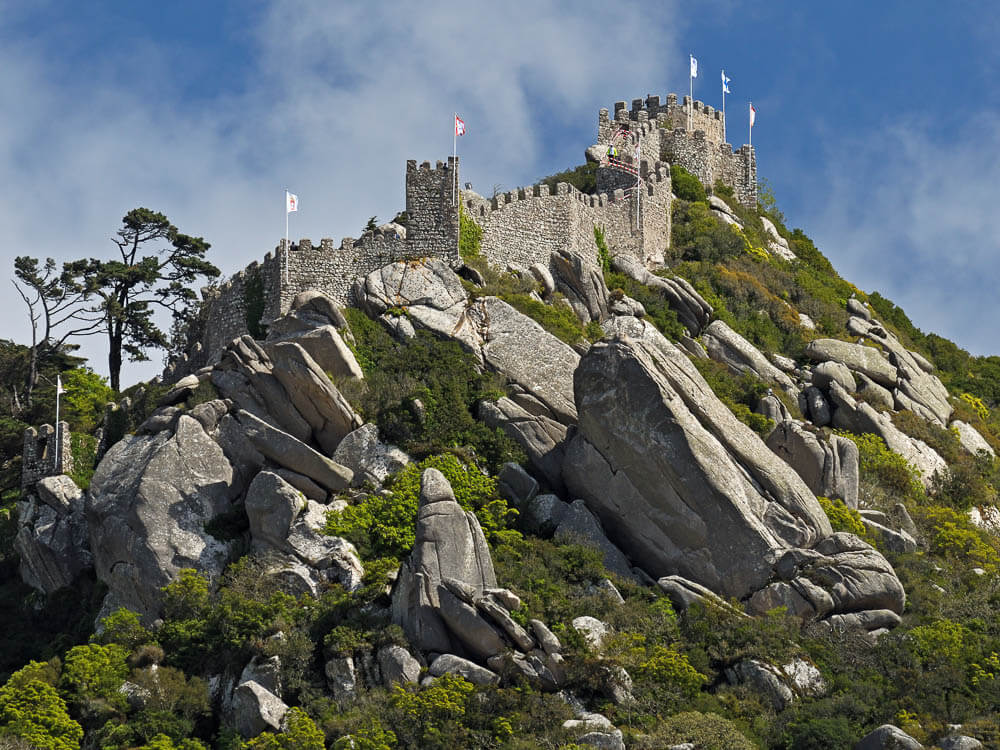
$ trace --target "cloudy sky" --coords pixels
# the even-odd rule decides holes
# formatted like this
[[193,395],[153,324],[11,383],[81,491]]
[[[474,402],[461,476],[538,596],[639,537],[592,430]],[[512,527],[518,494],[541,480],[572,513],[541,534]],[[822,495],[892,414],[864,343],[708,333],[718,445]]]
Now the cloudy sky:
[[[14,256],[105,257],[114,249],[109,240],[127,210],[142,205],[162,211],[182,230],[212,242],[211,259],[228,275],[272,249],[284,232],[283,189],[299,195],[301,208],[292,218],[292,237],[356,237],[371,214],[385,221],[402,208],[405,159],[439,160],[451,153],[451,115],[457,109],[469,128],[459,144],[463,178],[481,192],[515,187],[582,162],[584,149],[595,139],[597,110],[619,100],[688,90],[688,53],[701,61],[694,96],[720,107],[719,70],[730,74],[729,136],[738,145],[746,140],[746,101],[751,97],[759,114],[754,134],[759,172],[771,184],[790,225],[803,227],[846,277],[867,291],[878,290],[905,308],[919,328],[944,334],[976,354],[999,354],[1000,222],[1000,108],[998,23],[973,2],[903,1],[818,3],[773,0],[767,3],[516,0],[509,2],[308,2],[304,0],[175,0],[171,2],[0,1],[0,224],[0,249],[9,277]],[[0,298],[0,337],[27,341],[26,312],[10,286]],[[161,363],[154,351],[155,364],[126,369],[123,384],[152,375]],[[96,371],[107,374],[102,348],[95,339],[86,347]]]

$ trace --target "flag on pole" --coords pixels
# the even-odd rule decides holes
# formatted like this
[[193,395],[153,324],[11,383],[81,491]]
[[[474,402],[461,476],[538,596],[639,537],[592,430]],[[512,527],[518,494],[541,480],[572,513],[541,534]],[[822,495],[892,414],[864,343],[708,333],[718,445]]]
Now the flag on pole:
[[697,59],[690,55],[690,77],[693,78],[697,77],[698,73],[698,63]]
[[286,191],[286,213],[297,212],[298,208],[298,200],[296,195]]
[[751,101],[749,105],[749,120],[751,129],[754,125],[755,121],[756,111]]
[[61,376],[57,373],[57,385],[56,394],[59,395],[66,393],[62,386],[61,381]]
[[455,136],[463,136],[465,133],[465,122],[456,115],[455,118]]
[[731,93],[728,84],[731,80],[725,73],[723,69],[721,73],[722,85],[722,89],[723,93]]

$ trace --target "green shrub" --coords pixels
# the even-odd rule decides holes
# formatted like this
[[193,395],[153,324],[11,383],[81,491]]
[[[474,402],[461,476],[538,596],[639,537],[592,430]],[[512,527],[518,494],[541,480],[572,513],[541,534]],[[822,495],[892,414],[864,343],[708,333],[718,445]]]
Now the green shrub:
[[458,502],[464,509],[474,511],[489,541],[502,542],[512,538],[509,527],[516,515],[497,494],[495,478],[485,476],[476,468],[464,463],[451,453],[429,457],[418,463],[410,464],[397,474],[390,484],[391,494],[371,494],[358,503],[328,514],[326,533],[344,537],[356,545],[364,558],[402,558],[412,548],[415,538],[415,522],[419,502],[420,480],[425,468],[438,468],[449,482]]
[[745,253],[745,239],[712,213],[707,203],[701,201],[689,202],[679,199],[672,203],[671,246],[669,252],[672,260],[717,262]]
[[357,310],[349,308],[345,312],[355,337],[357,356],[366,376],[358,407],[367,420],[378,424],[382,439],[398,445],[417,458],[447,451],[460,451],[483,462],[488,469],[495,472],[507,461],[526,461],[522,451],[499,428],[491,429],[474,417],[479,400],[494,400],[505,394],[504,383],[496,376],[482,371],[477,360],[456,342],[439,340],[427,331],[418,331],[416,337],[405,342],[396,341],[379,325]]
[[61,374],[64,391],[62,398],[63,411],[61,418],[68,422],[74,429],[82,433],[92,433],[102,417],[106,404],[114,400],[114,392],[107,383],[106,379],[86,367],[81,367],[66,371]]
[[0,690],[0,736],[22,737],[35,747],[56,750],[79,750],[84,733],[82,727],[70,717],[65,702],[51,685],[36,679],[24,681],[16,680],[16,673]]
[[92,636],[92,640],[103,645],[114,643],[118,644],[129,652],[133,652],[140,646],[151,642],[154,636],[142,625],[137,614],[125,608],[119,608],[101,620],[101,632]]
[[468,262],[481,256],[482,228],[467,213],[460,203],[460,222],[459,245],[459,254],[463,261]]
[[733,722],[715,713],[703,713],[696,711],[687,711],[663,718],[654,733],[639,738],[635,746],[639,750],[653,750],[675,744],[691,743],[700,750],[755,750],[754,746]]
[[861,734],[858,727],[843,717],[823,717],[819,718],[806,718],[790,724],[784,735],[784,747],[788,750],[851,750]]
[[501,297],[509,304],[523,314],[533,319],[547,331],[564,342],[571,345],[579,342],[584,338],[584,327],[572,309],[568,305],[560,304],[546,304],[527,295],[516,294]]
[[653,648],[649,658],[640,665],[640,674],[661,683],[665,683],[674,687],[685,696],[693,697],[707,681],[707,678],[691,666],[685,654],[679,652],[675,646],[662,646],[658,645]]
[[708,359],[694,358],[692,362],[710,386],[717,397],[732,411],[735,416],[760,435],[765,437],[774,427],[774,421],[752,411],[757,405],[760,399],[768,393],[769,389],[768,385],[751,374],[745,373],[739,376],[734,376],[725,365]]
[[73,469],[69,476],[82,490],[87,490],[96,467],[96,459],[97,441],[94,436],[82,433],[72,432],[70,443],[73,465]]
[[105,645],[92,643],[74,647],[65,655],[60,683],[61,689],[77,703],[99,699],[123,709],[125,701],[124,695],[118,691],[130,672],[126,663],[127,650],[116,643]]
[[598,166],[597,162],[586,162],[585,164],[542,178],[539,182],[549,186],[551,194],[555,194],[558,183],[566,182],[585,194],[595,194],[597,190],[596,177]]
[[839,498],[831,499],[818,495],[817,500],[827,516],[835,532],[848,532],[864,538],[867,532],[860,515],[857,511],[850,508]]
[[905,498],[916,500],[923,498],[925,494],[917,470],[901,456],[889,450],[882,438],[872,433],[867,433],[860,435],[838,430],[836,434],[854,441],[859,450],[859,471],[862,479],[866,479],[881,485]]
[[682,200],[690,202],[700,201],[703,202],[707,201],[707,194],[704,187],[698,178],[683,167],[677,164],[671,164],[671,177],[673,193]]
[[394,687],[390,703],[391,707],[398,718],[394,725],[401,744],[408,747],[439,748],[445,749],[469,746],[469,731],[462,723],[471,697],[475,689],[474,685],[458,675],[445,674],[428,687],[420,688],[411,685]]
[[603,227],[594,225],[594,235],[597,248],[597,257],[603,272],[608,273],[611,269],[611,255],[607,246]]

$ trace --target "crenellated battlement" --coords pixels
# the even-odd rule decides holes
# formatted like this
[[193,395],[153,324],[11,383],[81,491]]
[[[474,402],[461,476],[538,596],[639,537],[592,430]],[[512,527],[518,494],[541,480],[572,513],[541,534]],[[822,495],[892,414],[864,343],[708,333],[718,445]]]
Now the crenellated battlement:
[[[279,242],[275,249],[220,284],[203,290],[207,310],[200,359],[187,366],[211,363],[232,339],[249,331],[261,336],[272,321],[287,311],[296,294],[308,289],[321,290],[342,305],[353,304],[353,280],[394,261],[419,257],[440,257],[456,268],[462,263],[458,253],[460,206],[482,229],[482,252],[489,262],[500,267],[548,264],[553,251],[569,249],[597,262],[594,227],[601,227],[612,251],[633,254],[652,267],[662,262],[670,238],[671,162],[682,165],[710,186],[718,179],[732,185],[742,203],[756,203],[756,169],[753,149],[745,146],[736,151],[723,140],[724,114],[705,103],[670,94],[664,99],[652,95],[599,111],[597,144],[615,144],[618,153],[597,168],[597,193],[585,194],[567,183],[528,185],[487,198],[459,190],[459,162],[455,156],[433,163],[407,160],[405,170],[407,228],[405,234],[381,230],[335,240]],[[694,128],[688,130],[689,114]]]
[[744,146],[736,150],[725,139],[725,116],[722,111],[688,96],[680,97],[670,93],[662,104],[659,96],[650,95],[643,99],[632,99],[631,109],[624,101],[615,102],[612,112],[601,108],[598,120],[598,145],[619,145],[623,151],[632,149],[640,143],[641,158],[678,164],[694,174],[709,188],[719,179],[733,188],[739,201],[748,206],[756,206],[756,161],[752,147]]
[[23,491],[30,491],[38,481],[48,476],[70,474],[73,470],[73,463],[70,428],[67,422],[60,421],[56,430],[52,425],[44,424],[39,428],[30,427],[25,430],[23,442],[21,487]]

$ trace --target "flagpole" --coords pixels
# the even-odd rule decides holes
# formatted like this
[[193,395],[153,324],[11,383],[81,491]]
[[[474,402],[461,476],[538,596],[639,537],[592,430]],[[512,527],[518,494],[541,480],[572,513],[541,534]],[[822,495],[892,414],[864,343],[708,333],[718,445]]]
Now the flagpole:
[[456,111],[453,116],[453,157],[452,196],[453,206],[455,203],[455,197],[457,177],[457,126],[458,120]]
[[723,123],[723,142],[726,143],[726,128],[725,115],[726,109],[725,105],[726,83],[724,69],[722,72],[722,101]]
[[[688,132],[692,132],[693,124],[693,72],[691,64],[689,59],[689,102],[688,125]],[[688,56],[693,59],[693,54]]]
[[289,214],[288,197],[289,193],[286,187],[286,222],[284,263],[285,279],[286,286],[288,283],[288,257],[290,249],[289,242]]
[[753,115],[752,100],[749,100],[749,129],[748,144],[752,149],[752,135],[753,119]]

